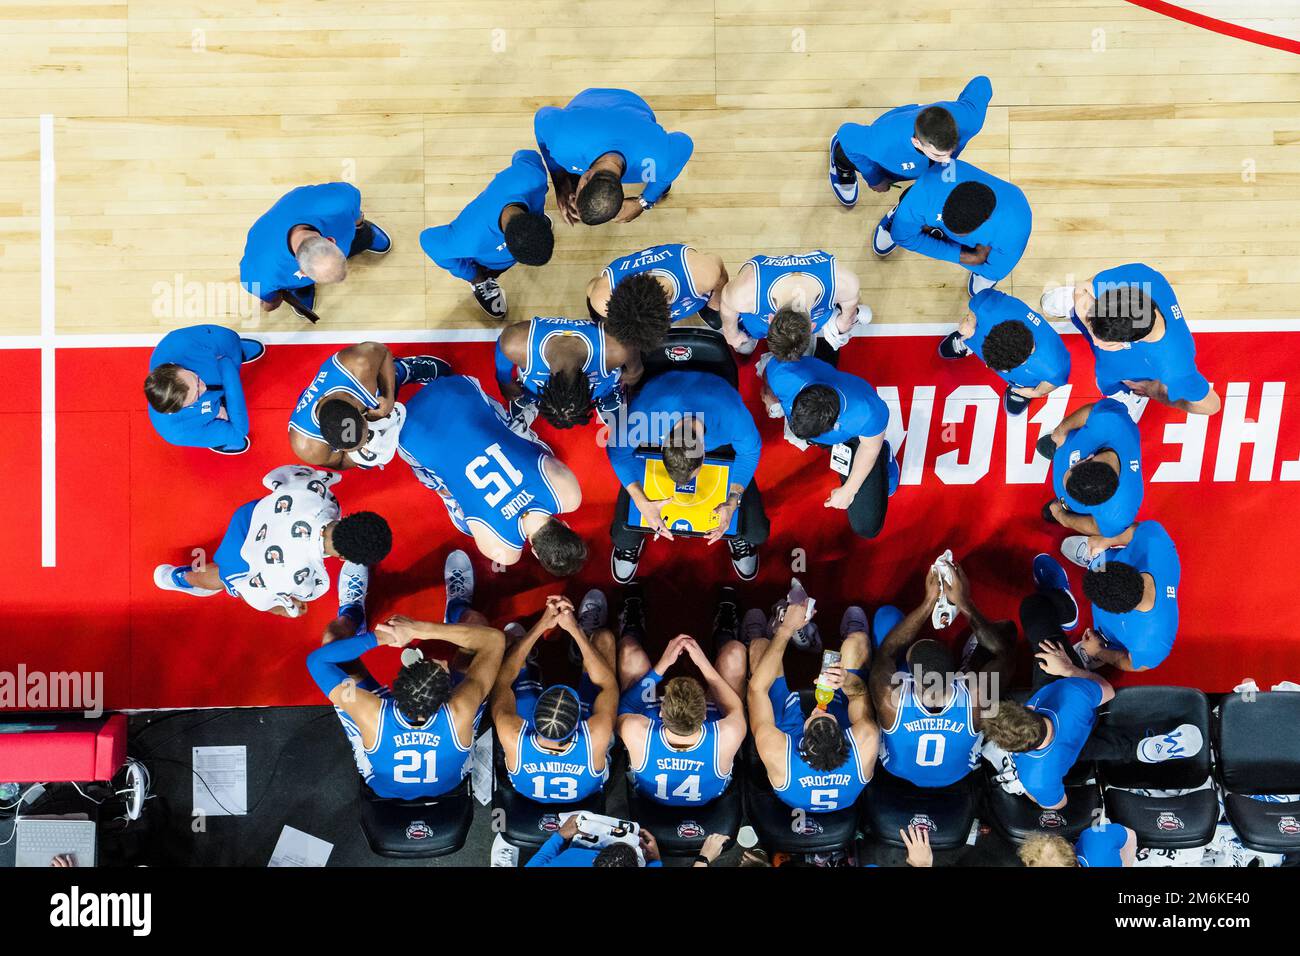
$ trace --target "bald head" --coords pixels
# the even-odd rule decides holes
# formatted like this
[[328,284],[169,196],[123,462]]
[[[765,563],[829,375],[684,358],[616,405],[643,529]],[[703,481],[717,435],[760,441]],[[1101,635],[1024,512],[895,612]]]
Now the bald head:
[[331,284],[343,281],[347,273],[347,258],[336,244],[319,235],[307,238],[299,246],[296,257],[301,272],[318,284]]

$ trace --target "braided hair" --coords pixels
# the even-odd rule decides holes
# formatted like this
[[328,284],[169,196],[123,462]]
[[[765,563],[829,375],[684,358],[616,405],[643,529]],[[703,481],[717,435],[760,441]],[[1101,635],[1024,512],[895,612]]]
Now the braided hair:
[[579,701],[574,691],[565,686],[557,685],[547,689],[538,697],[533,714],[532,722],[538,734],[548,740],[560,742],[568,740],[577,729],[580,718],[580,708]]
[[594,406],[594,389],[585,373],[579,369],[565,369],[552,372],[546,383],[540,388],[538,410],[542,417],[556,428],[564,429],[584,425],[590,420]]

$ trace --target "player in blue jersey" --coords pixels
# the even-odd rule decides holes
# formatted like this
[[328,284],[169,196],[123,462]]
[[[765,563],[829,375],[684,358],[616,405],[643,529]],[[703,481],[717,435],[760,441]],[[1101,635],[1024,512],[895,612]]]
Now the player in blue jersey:
[[581,504],[582,493],[576,476],[530,433],[523,435],[511,430],[505,410],[486,395],[475,378],[454,375],[442,377],[421,387],[406,404],[407,417],[400,433],[398,453],[424,485],[439,494],[455,527],[473,538],[480,552],[490,560],[508,566],[518,562],[528,544],[544,568],[560,578],[578,572],[588,556],[585,542],[557,516],[573,511]]
[[[482,614],[472,609],[473,578],[468,556],[461,550],[448,556],[445,572],[448,600],[444,623],[423,622],[400,616],[354,636],[326,635],[325,643],[306,659],[310,674],[335,707],[354,752],[358,769],[368,787],[379,797],[408,800],[442,796],[459,786],[472,765],[471,750],[485,702],[503,660],[504,634],[490,627]],[[415,647],[403,653],[403,664],[390,687],[381,686],[367,671],[361,657],[380,644],[404,648],[416,641],[442,641],[457,647],[456,657],[450,665],[426,657]]]
[[771,638],[755,638],[749,642],[751,673],[748,695],[750,725],[756,748],[775,794],[792,808],[818,814],[852,807],[873,775],[879,743],[879,733],[861,671],[870,666],[871,653],[865,613],[858,606],[847,609],[841,622],[841,665],[821,675],[818,680],[835,688],[834,698],[825,709],[818,708],[805,718],[798,694],[788,688],[784,674],[784,655],[791,638],[808,623],[806,603],[788,604],[778,619],[770,622]]
[[1032,677],[1033,694],[1025,705],[1004,698],[995,712],[984,717],[981,726],[986,738],[1002,752],[999,756],[985,749],[985,757],[999,761],[999,781],[1007,791],[1023,794],[1045,809],[1060,809],[1068,802],[1064,779],[1077,761],[1136,761],[1152,763],[1195,756],[1204,744],[1203,736],[1194,724],[1183,724],[1161,733],[1148,726],[1127,726],[1111,720],[1096,728],[1096,710],[1115,696],[1111,683],[1084,668],[1078,655],[1070,648],[1064,632],[1078,614],[1063,567],[1041,554],[1034,561],[1035,592],[1021,601],[1020,614],[1022,629],[1035,658]]
[[240,269],[240,285],[260,300],[263,311],[272,311],[285,301],[300,315],[315,322],[314,302],[317,286],[342,282],[348,273],[347,260],[363,252],[385,256],[392,248],[392,239],[381,229],[363,216],[360,191],[351,183],[337,182],[295,188],[278,200],[249,230]]
[[[492,692],[491,713],[497,738],[501,745],[511,786],[525,797],[543,803],[573,803],[601,790],[608,778],[608,752],[612,743],[619,692],[615,669],[615,645],[613,633],[604,626],[607,606],[603,593],[593,590],[584,598],[581,609],[576,612],[571,602],[561,596],[550,596],[536,624],[509,647]],[[558,627],[569,634],[581,657],[583,673],[576,689],[557,683],[544,688],[540,671],[530,660],[538,641]]]
[[830,184],[837,200],[846,207],[854,206],[858,197],[858,174],[874,192],[888,192],[893,184],[914,179],[935,164],[945,165],[958,157],[967,144],[982,128],[992,96],[991,82],[984,76],[975,76],[962,90],[956,101],[934,103],[926,106],[915,104],[891,109],[869,124],[844,123],[832,138],[830,144]]
[[240,373],[241,366],[257,361],[267,350],[255,339],[241,337],[232,330],[216,325],[201,325],[174,330],[163,337],[151,355],[148,375],[143,385],[151,423],[162,438],[170,444],[186,447],[204,447],[223,455],[240,455],[250,447],[249,420]]
[[1075,563],[1086,568],[1083,579],[1084,594],[1092,604],[1092,627],[1087,630],[1077,652],[1086,666],[1112,665],[1124,671],[1147,670],[1161,664],[1171,651],[1177,634],[1179,616],[1177,599],[1182,570],[1176,546],[1163,526],[1155,521],[1143,521],[1132,525],[1099,557],[1090,557],[1088,539],[1081,537],[1067,538],[1062,550]]
[[408,384],[423,384],[450,373],[450,365],[440,358],[427,355],[395,358],[387,346],[377,342],[365,342],[340,350],[323,363],[316,375],[300,395],[289,420],[290,445],[297,457],[306,463],[341,470],[363,465],[353,453],[365,447],[371,436],[370,423],[385,419],[393,412],[398,388]]
[[[554,183],[558,208],[567,224],[598,225],[609,221],[630,222],[655,205],[669,190],[693,153],[693,142],[685,132],[667,132],[657,121],[653,111],[641,97],[627,90],[594,88],[581,91],[564,107],[542,107],[534,116],[534,130],[537,144]],[[624,197],[623,184],[643,184],[640,197]]]
[[641,351],[613,337],[606,323],[585,319],[536,317],[530,321],[509,325],[498,338],[495,355],[496,379],[503,397],[510,403],[511,420],[523,419],[525,428],[538,413],[553,427],[564,429],[589,423],[594,409],[609,417],[624,401],[627,389],[639,382],[643,371]]
[[1009,415],[1024,414],[1032,399],[1043,397],[1068,382],[1071,368],[1070,356],[1061,337],[1046,319],[1021,300],[994,289],[985,289],[970,299],[968,311],[957,330],[941,341],[938,350],[942,358],[956,360],[974,354],[1005,382],[1004,406]]
[[[764,403],[777,402],[793,437],[805,448],[810,443],[830,450],[831,467],[839,474],[839,486],[830,492],[823,506],[847,512],[850,528],[861,538],[875,538],[883,527],[888,499],[898,487],[899,471],[884,436],[889,419],[888,408],[868,382],[857,376],[842,372],[817,357],[805,356],[793,361],[772,361],[766,355],[758,365],[764,379]],[[788,316],[784,312],[772,322],[774,341],[779,340]]]
[[1043,517],[1085,537],[1089,558],[1120,544],[1121,537],[1132,528],[1143,500],[1144,492],[1139,431],[1124,405],[1110,398],[1081,407],[1069,415],[1048,435],[1039,440],[1038,452],[1052,459],[1052,481],[1055,498],[1044,507]]
[[[627,523],[634,503],[655,538],[675,539],[662,513],[671,496],[650,499],[643,485],[644,463],[637,455],[638,447],[661,450],[664,470],[678,488],[691,484],[703,469],[707,453],[729,447],[733,453],[726,498],[713,509],[718,524],[704,537],[711,544],[725,539],[736,575],[747,582],[758,574],[760,546],[766,541],[771,529],[754,476],[761,456],[761,438],[752,416],[737,389],[721,375],[690,369],[664,372],[652,377],[620,412],[619,419],[608,429],[607,454],[621,485],[610,530],[614,547],[611,557],[611,573],[617,582],[627,584],[634,578],[648,535]],[[738,512],[737,533],[727,538],[727,531]]]
[[1136,865],[1137,839],[1135,831],[1118,823],[1102,819],[1083,830],[1073,846],[1060,835],[1041,833],[1030,836],[1017,852],[1020,860],[1028,867],[1123,867]]
[[952,582],[942,593],[968,621],[971,633],[964,659],[959,662],[947,644],[927,633],[941,590],[940,576],[932,566],[926,577],[924,600],[906,617],[889,605],[878,610],[873,621],[877,647],[867,683],[881,732],[881,764],[889,772],[920,787],[943,787],[959,781],[978,765],[981,741],[980,725],[985,715],[996,711],[1002,690],[1008,690],[1014,670],[1017,633],[1013,621],[988,621],[974,604],[964,568],[952,561]]
[[1137,262],[1102,271],[1086,283],[1049,289],[1042,297],[1041,308],[1046,315],[1070,319],[1084,334],[1094,354],[1097,384],[1102,394],[1122,398],[1133,410],[1135,421],[1146,401],[1151,398],[1190,414],[1216,415],[1222,406],[1219,396],[1195,364],[1195,344],[1183,312],[1169,281],[1153,268]]
[[[746,262],[724,288],[720,297],[722,332],[739,354],[751,354],[760,339],[767,337],[769,325],[780,312],[789,311],[803,316],[809,326],[808,349],[809,355],[819,332],[835,350],[847,343],[856,324],[871,322],[871,309],[860,302],[860,284],[857,276],[842,265],[834,255],[819,250],[808,253],[780,255],[757,255]],[[783,360],[798,356],[776,355]]]
[[544,210],[548,189],[547,173],[540,155],[534,150],[518,150],[513,155],[510,166],[496,175],[486,188],[460,212],[451,223],[423,229],[419,238],[421,248],[440,268],[470,284],[476,302],[491,318],[504,319],[508,310],[505,294],[498,281],[500,276],[518,262],[531,266],[545,265],[551,259],[554,242],[552,225]]
[[895,208],[883,217],[872,238],[873,251],[880,257],[888,256],[899,246],[928,257],[960,265],[968,271],[967,293],[972,297],[1009,275],[1023,256],[1032,228],[1032,212],[1024,193],[1016,186],[960,160],[954,160],[950,165],[933,167],[904,192]]
[[720,308],[721,294],[730,277],[720,256],[701,252],[688,245],[678,243],[652,246],[616,259],[587,284],[588,309],[593,318],[604,319],[610,333],[646,352],[660,344],[670,325],[697,314],[710,328],[721,329]]
[[[620,619],[618,654],[621,692],[617,731],[628,752],[630,782],[642,796],[668,806],[701,806],[719,797],[730,783],[735,757],[747,734],[743,702],[746,674],[746,634],[742,629],[734,588],[724,588],[715,617],[714,642],[716,653],[712,663],[693,637],[681,634],[670,640],[661,658],[653,665],[643,646],[646,624],[644,598],[638,583],[627,590]],[[669,671],[683,655],[693,664],[700,677],[678,676],[665,680]]]

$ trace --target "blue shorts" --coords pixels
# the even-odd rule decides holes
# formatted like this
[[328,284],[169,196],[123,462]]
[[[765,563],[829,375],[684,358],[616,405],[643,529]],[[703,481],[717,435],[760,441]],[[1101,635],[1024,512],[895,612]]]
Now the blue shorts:
[[[773,708],[776,726],[786,734],[796,739],[801,738],[803,726],[807,718],[803,712],[799,694],[789,690],[785,677],[782,675],[777,677],[769,690],[769,698]],[[841,689],[837,689],[826,711],[837,719],[842,728],[847,729],[850,725],[847,712],[848,706],[847,698]],[[849,669],[845,673],[861,677],[861,669]]]
[[248,573],[250,567],[240,554],[250,530],[253,510],[261,499],[256,499],[243,505],[235,512],[219,545],[212,557],[212,563],[217,566],[221,579],[228,593],[235,598],[239,596],[231,582],[231,577]]

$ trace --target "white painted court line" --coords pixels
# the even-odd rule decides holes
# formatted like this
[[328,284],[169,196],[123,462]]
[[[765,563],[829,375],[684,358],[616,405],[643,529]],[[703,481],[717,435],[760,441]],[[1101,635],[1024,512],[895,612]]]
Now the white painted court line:
[[40,301],[41,315],[39,340],[41,377],[41,564],[45,569],[56,566],[56,465],[55,362],[57,346],[55,332],[55,288],[54,203],[55,171],[53,145],[53,115],[43,113],[40,117]]

